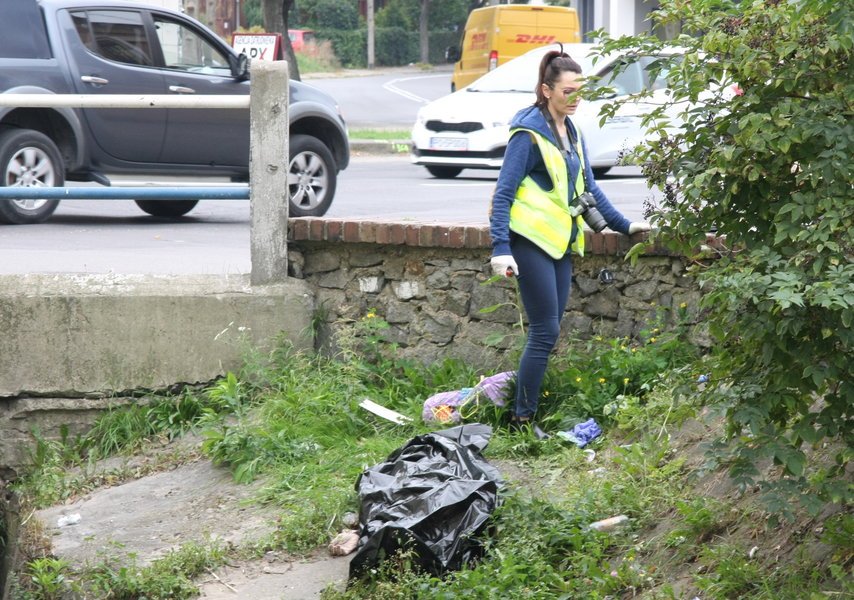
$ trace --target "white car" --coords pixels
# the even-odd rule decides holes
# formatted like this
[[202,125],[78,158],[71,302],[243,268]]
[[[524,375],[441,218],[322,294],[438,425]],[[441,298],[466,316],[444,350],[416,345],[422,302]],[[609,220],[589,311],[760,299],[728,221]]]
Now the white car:
[[[546,52],[560,48],[557,43],[532,50],[486,74],[465,88],[427,104],[419,110],[412,132],[411,157],[413,164],[424,165],[432,175],[439,178],[454,178],[464,169],[500,169],[509,135],[509,124],[516,111],[534,103],[539,63]],[[588,158],[596,175],[600,175],[620,162],[621,155],[643,141],[645,133],[641,125],[641,117],[665,99],[666,72],[661,71],[653,82],[647,68],[656,58],[651,56],[642,58],[614,77],[608,77],[621,56],[601,57],[593,64],[597,46],[591,44],[563,44],[564,49],[582,68],[583,75],[602,77],[598,84],[612,88],[617,94],[595,101],[582,101],[572,121],[582,130],[588,150]],[[652,97],[624,104],[615,115],[600,126],[599,111],[603,104],[612,101],[617,97],[640,92],[645,89],[653,90]]]

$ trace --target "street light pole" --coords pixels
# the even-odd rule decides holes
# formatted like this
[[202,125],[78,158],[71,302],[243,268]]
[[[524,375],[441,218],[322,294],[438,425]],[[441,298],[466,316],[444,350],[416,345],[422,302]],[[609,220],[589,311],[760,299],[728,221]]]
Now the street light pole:
[[373,69],[375,61],[375,32],[374,9],[374,0],[367,0],[367,5],[366,9],[367,15],[367,31],[368,35],[367,46],[367,65],[369,69]]

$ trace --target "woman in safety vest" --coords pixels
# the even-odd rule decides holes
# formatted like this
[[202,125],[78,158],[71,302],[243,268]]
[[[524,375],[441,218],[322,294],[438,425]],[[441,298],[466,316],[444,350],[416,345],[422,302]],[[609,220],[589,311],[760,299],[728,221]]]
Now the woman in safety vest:
[[516,428],[530,427],[538,439],[550,437],[533,421],[549,355],[557,342],[561,321],[569,296],[572,273],[571,251],[584,255],[584,223],[597,232],[606,226],[625,235],[650,230],[647,222],[630,223],[610,202],[594,181],[589,162],[584,159],[585,145],[569,117],[575,114],[579,101],[577,94],[581,85],[581,66],[561,50],[548,52],[540,63],[535,104],[516,113],[511,123],[511,134],[492,201],[490,228],[493,249],[491,264],[493,272],[507,277],[516,276],[529,324],[528,337],[517,374],[517,388],[512,423]]

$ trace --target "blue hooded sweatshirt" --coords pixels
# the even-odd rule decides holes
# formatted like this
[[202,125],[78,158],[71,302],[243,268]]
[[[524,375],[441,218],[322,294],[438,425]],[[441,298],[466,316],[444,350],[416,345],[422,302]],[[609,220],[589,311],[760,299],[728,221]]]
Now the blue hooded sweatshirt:
[[[518,188],[524,178],[529,175],[543,189],[548,190],[553,187],[538,146],[526,132],[516,132],[509,140],[493,197],[490,219],[490,231],[493,248],[493,256],[510,255],[510,232],[509,228],[510,210]],[[610,202],[595,182],[590,164],[586,161],[585,170],[587,190],[592,193],[598,203],[597,207],[611,229],[627,235],[630,222]],[[541,110],[534,105],[519,111],[511,121],[511,129],[520,127],[536,131],[560,148]],[[570,194],[574,194],[574,184],[581,164],[573,144],[570,151],[564,154],[569,175]],[[578,135],[572,121],[567,117],[567,128],[571,139]],[[583,153],[587,156],[587,148],[582,137]],[[567,198],[568,203],[575,198]]]

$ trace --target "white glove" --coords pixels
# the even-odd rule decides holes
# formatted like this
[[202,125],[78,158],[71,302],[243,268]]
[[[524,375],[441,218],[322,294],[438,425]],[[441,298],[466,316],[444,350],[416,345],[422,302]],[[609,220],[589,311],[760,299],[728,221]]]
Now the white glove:
[[636,233],[645,232],[651,231],[651,225],[647,222],[644,221],[640,222],[631,222],[628,231],[628,235],[632,235]]
[[518,267],[512,255],[500,255],[492,257],[490,263],[494,274],[506,277],[515,276],[519,275]]

